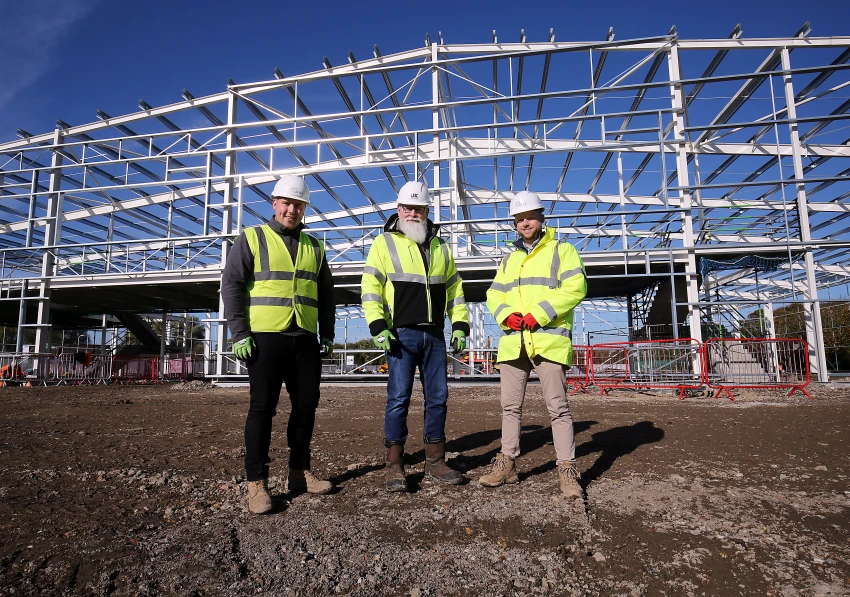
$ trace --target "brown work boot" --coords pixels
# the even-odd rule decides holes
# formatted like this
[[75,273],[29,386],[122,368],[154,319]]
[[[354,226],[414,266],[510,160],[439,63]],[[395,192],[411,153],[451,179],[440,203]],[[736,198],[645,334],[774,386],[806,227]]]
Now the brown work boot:
[[316,477],[308,468],[304,470],[289,468],[288,489],[290,493],[301,492],[306,492],[312,494],[328,494],[333,488],[332,482]]
[[263,480],[248,482],[248,503],[249,511],[254,514],[265,514],[272,511],[273,507],[271,497],[268,491],[267,479]]
[[578,481],[580,475],[576,467],[575,461],[565,461],[558,464],[558,472],[561,492],[568,498],[582,499],[584,496],[583,490]]
[[408,489],[403,462],[404,456],[404,445],[392,445],[387,447],[385,481],[386,479],[386,490],[389,492],[406,492]]
[[464,479],[462,473],[450,467],[445,460],[445,442],[430,444],[425,444],[425,451],[426,455],[424,471],[426,476],[446,484],[455,485],[463,483]]
[[497,487],[505,483],[511,484],[518,483],[519,480],[514,459],[500,452],[493,461],[493,465],[490,473],[484,475],[479,478],[479,485],[486,487]]

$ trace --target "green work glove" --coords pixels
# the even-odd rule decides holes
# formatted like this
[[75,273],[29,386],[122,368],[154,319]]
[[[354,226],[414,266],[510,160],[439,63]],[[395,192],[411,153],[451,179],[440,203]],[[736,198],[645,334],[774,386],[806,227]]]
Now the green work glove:
[[452,354],[457,354],[463,352],[466,348],[467,342],[467,338],[464,332],[460,330],[455,330],[452,334],[451,338],[451,342]]
[[254,339],[250,336],[249,336],[233,344],[233,352],[239,360],[245,361],[249,360],[254,353],[256,346]]
[[389,329],[386,329],[381,332],[372,338],[374,342],[379,349],[388,350],[390,349],[390,343],[397,340],[397,339]]
[[333,341],[326,338],[322,338],[320,342],[321,345],[320,354],[324,359],[331,356],[333,352]]

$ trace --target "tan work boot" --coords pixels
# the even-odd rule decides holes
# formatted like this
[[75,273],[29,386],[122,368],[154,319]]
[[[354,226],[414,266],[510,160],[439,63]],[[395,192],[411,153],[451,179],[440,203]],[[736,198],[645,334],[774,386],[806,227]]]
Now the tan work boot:
[[519,480],[514,459],[500,452],[493,461],[493,465],[490,473],[484,475],[479,478],[479,485],[486,487],[497,487],[505,483],[511,484],[518,483]]
[[425,451],[426,455],[424,471],[426,476],[446,484],[457,485],[464,482],[464,476],[458,471],[450,467],[445,460],[445,441],[432,444],[425,444]]
[[268,491],[267,479],[256,481],[248,482],[248,503],[249,511],[254,514],[265,514],[272,511],[273,507],[271,497]]
[[568,498],[572,498],[579,499],[584,497],[583,490],[578,481],[580,475],[576,467],[575,461],[565,461],[558,464],[559,483],[561,492]]
[[289,468],[288,489],[290,493],[299,492],[304,492],[321,495],[329,493],[334,488],[330,481],[324,480],[317,477],[308,469],[301,470]]
[[385,481],[386,479],[386,490],[389,492],[404,492],[408,491],[403,461],[404,457],[404,445],[392,445],[387,447]]

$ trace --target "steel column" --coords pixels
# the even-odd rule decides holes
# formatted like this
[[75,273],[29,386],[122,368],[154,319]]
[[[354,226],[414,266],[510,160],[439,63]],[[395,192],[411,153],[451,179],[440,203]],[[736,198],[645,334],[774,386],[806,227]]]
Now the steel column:
[[[813,372],[822,383],[828,381],[828,374],[818,293],[812,247],[808,246],[804,250],[804,257],[806,273],[806,295],[809,302],[804,302],[804,308],[810,364]],[[811,243],[811,231],[809,223],[807,200],[798,125],[796,121],[796,104],[791,73],[785,73],[783,77],[793,164],[797,199],[797,209],[800,227],[800,240],[805,243]],[[782,69],[789,72],[791,68],[789,50],[786,46],[781,52]]]
[[[58,146],[64,141],[61,130],[57,129],[54,133],[52,142],[53,146],[49,184],[49,191],[47,203],[44,247],[50,247],[60,244],[63,209],[63,196],[60,191],[62,176],[60,169],[63,161],[62,153]],[[47,249],[42,256],[41,278],[39,285],[39,294],[35,348],[35,352],[41,354],[48,352],[50,345],[50,297],[51,293],[50,280],[56,273],[54,251]],[[34,368],[39,369],[42,365],[46,367],[48,363],[42,363],[40,358],[36,360]]]
[[207,312],[203,323],[204,335],[204,346],[203,350],[204,366],[204,376],[210,373],[208,365],[211,360],[212,355],[213,335],[211,321],[214,315],[210,312]]
[[433,140],[434,149],[432,158],[434,206],[434,222],[440,222],[442,219],[441,210],[442,204],[440,172],[440,160],[441,156],[440,137],[439,106],[440,102],[439,81],[440,81],[439,70],[437,66],[439,60],[438,47],[438,43],[431,43],[431,59],[432,65],[431,69],[432,101],[432,127],[434,131]]
[[682,212],[683,245],[687,252],[688,269],[686,273],[687,287],[687,296],[690,314],[690,337],[702,342],[701,319],[701,311],[699,307],[699,291],[695,250],[695,239],[691,209],[691,191],[687,188],[689,184],[688,157],[684,134],[686,109],[681,81],[681,72],[679,62],[679,51],[677,43],[673,41],[668,52],[668,66],[673,114],[673,135],[675,146],[678,184],[681,188],[680,193],[681,207],[688,211]]
[[38,171],[33,171],[31,180],[29,204],[27,223],[25,246],[30,248],[32,245],[32,239],[34,228],[34,222],[36,210],[39,173]]
[[106,350],[107,322],[107,315],[103,313],[101,324],[101,334],[100,355],[106,355]]
[[167,338],[168,320],[168,311],[163,308],[161,319],[160,342],[159,360],[160,366],[160,374],[162,378],[165,378],[167,371],[167,364],[165,359]]
[[[225,175],[227,176],[224,194],[222,217],[222,234],[232,234],[232,209],[236,170],[236,154],[233,150],[236,145],[235,129],[237,110],[237,96],[233,93],[229,93],[228,100],[227,122],[229,127],[226,137],[226,146],[228,150],[225,159]],[[224,375],[224,353],[227,348],[227,335],[226,314],[223,300],[219,291],[219,322],[217,330],[217,344],[216,375]],[[225,266],[231,244],[231,240],[223,239],[221,250],[221,268]]]
[[23,339],[26,321],[27,303],[28,281],[26,278],[21,281],[20,293],[21,292],[19,305],[18,326],[15,352],[21,355],[23,348]]

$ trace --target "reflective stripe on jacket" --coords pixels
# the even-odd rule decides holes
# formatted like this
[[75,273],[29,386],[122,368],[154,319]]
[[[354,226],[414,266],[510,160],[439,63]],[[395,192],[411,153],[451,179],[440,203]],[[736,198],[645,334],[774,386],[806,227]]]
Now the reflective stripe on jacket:
[[[442,327],[447,313],[454,329],[459,329],[469,334],[468,318],[462,283],[449,248],[444,240],[436,236],[437,227],[429,221],[428,267],[427,274],[423,249],[400,232],[388,231],[377,237],[371,247],[365,264],[361,287],[364,315],[373,336],[388,328],[428,324]],[[397,216],[392,216],[384,229],[393,230]]]
[[318,310],[318,297],[317,282],[319,269],[323,259],[323,250],[318,241],[303,232],[299,236],[299,244],[295,264],[284,242],[267,224],[245,230],[245,236],[254,258],[253,282],[248,284],[248,314],[251,332],[275,332],[289,329],[294,315],[298,327],[317,334]]
[[[493,283],[487,293],[487,307],[504,330],[499,342],[497,361],[502,362],[519,358],[523,343],[529,357],[540,356],[548,360],[569,366],[572,362],[571,332],[573,324],[574,309],[587,294],[587,284],[583,263],[576,249],[570,244],[556,240],[554,229],[549,228],[529,254],[522,250],[516,250],[503,259]],[[523,315],[530,313],[541,326],[536,332],[510,330],[504,323],[507,317],[515,311]]]

